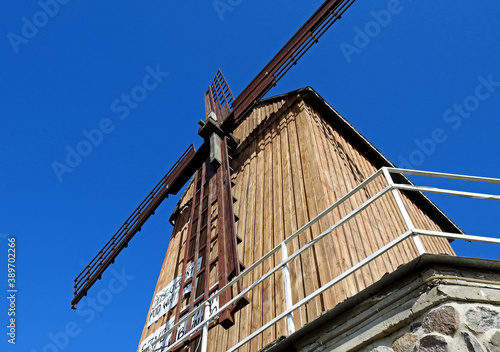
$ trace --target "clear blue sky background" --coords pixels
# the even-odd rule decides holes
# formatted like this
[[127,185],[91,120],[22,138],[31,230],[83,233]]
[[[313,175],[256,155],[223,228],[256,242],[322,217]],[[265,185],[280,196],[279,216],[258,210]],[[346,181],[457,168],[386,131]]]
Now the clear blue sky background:
[[[107,303],[98,309],[70,310],[74,279],[191,142],[200,145],[197,121],[204,118],[203,94],[220,67],[237,95],[314,11],[322,1],[281,1],[245,0],[219,16],[211,0],[177,1],[67,1],[45,19],[37,2],[3,1],[0,5],[0,233],[17,237],[18,278],[17,345],[7,344],[7,299],[0,300],[1,351],[135,351],[172,230],[167,220],[177,200],[168,199],[112,267],[118,274],[124,271],[129,278],[120,283],[110,270],[90,292],[91,298],[100,295]],[[479,91],[484,100],[473,100],[482,77],[500,83],[500,5],[499,1],[402,0],[385,26],[373,27],[373,11],[387,10],[389,1],[357,1],[346,14],[272,91],[272,95],[311,85],[390,159],[403,167],[403,158],[419,169],[500,177],[499,137],[500,84]],[[439,205],[469,234],[498,235],[498,206],[491,201],[457,201],[447,198],[435,198]],[[104,119],[113,128],[92,151],[58,179],[52,163],[65,163],[69,147],[75,149],[86,138],[81,131],[97,129]],[[123,118],[124,112],[113,112],[111,104],[143,82],[147,69],[157,67],[170,74]],[[460,254],[500,258],[498,247],[456,246]],[[416,142],[430,139],[437,129],[447,137],[424,154]],[[446,111],[467,101],[471,115],[464,118]],[[0,267],[6,268],[6,237],[0,237]],[[6,296],[6,270],[1,268],[1,296]],[[341,48],[357,45],[356,52],[345,56]],[[41,26],[30,32],[23,18]],[[60,346],[52,349],[50,336],[57,336]],[[362,41],[357,28],[372,35]],[[490,186],[492,193],[500,193],[500,187]],[[67,328],[72,335],[66,339],[62,334]],[[115,292],[108,297],[110,284]]]

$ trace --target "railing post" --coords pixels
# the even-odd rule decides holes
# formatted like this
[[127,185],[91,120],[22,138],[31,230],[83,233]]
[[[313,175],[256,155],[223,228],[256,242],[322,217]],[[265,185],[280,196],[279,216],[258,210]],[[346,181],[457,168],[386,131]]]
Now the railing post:
[[[207,350],[208,336],[209,322],[207,321],[203,326],[201,337],[201,352],[206,352]],[[203,319],[206,319],[210,314],[210,308],[209,301],[208,299],[205,303]]]
[[[290,279],[289,266],[287,262],[282,268],[283,274],[285,292],[285,296],[286,308],[288,310],[292,308],[293,304]],[[287,316],[287,322],[288,334],[291,335],[295,332],[295,326],[294,321],[293,312],[290,312]],[[285,242],[281,243],[282,258],[282,262],[288,259],[287,247]]]
[[[411,218],[403,201],[399,189],[392,188],[395,184],[390,173],[388,169],[384,167],[383,170],[384,175],[389,185],[391,186],[393,195],[403,218],[407,227],[407,229],[413,233],[415,233],[415,227]],[[425,248],[419,236],[415,234],[411,236],[419,254],[420,255],[425,254],[426,252]]]

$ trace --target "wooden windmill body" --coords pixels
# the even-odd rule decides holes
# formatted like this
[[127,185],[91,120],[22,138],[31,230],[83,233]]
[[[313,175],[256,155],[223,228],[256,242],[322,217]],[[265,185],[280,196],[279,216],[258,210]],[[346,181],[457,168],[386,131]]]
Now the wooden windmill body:
[[[186,187],[171,218],[174,227],[139,344],[138,351],[198,350],[225,351],[247,336],[273,319],[291,302],[298,302],[405,231],[405,220],[398,214],[396,200],[387,194],[365,209],[361,215],[337,228],[313,244],[308,244],[318,234],[328,229],[331,223],[343,218],[383,188],[383,179],[377,179],[361,192],[282,247],[283,256],[307,245],[311,248],[292,259],[284,272],[279,269],[237,300],[231,299],[258,280],[282,259],[276,254],[270,255],[234,286],[224,291],[224,287],[286,238],[382,167],[393,166],[382,154],[313,90],[307,88],[259,101],[351,5],[355,0],[327,0],[321,6],[239,96],[235,100],[220,70],[205,95],[205,117],[198,132],[204,142],[196,151],[192,144],[118,231],[75,280],[75,297],[72,302],[73,309],[103,274],[164,199]],[[378,280],[385,274],[420,255],[414,243],[408,240],[399,244],[393,252],[385,254],[312,300],[276,324],[261,333],[238,350],[257,351],[281,336],[289,334]],[[401,201],[406,204],[412,222],[421,229],[461,232],[442,212],[423,195],[401,193]],[[426,238],[421,243],[429,253],[455,254],[446,239]],[[215,311],[216,317],[205,330],[187,332]],[[205,310],[196,309],[216,296]],[[183,322],[183,316],[195,314]],[[229,303],[228,309],[218,309]],[[171,331],[171,326],[183,323]]]
[[[388,160],[310,87],[262,101],[233,133],[241,143],[235,148],[231,162],[235,213],[240,217],[236,224],[238,239],[237,249],[239,260],[248,267],[331,204],[383,166],[393,166]],[[297,302],[404,232],[404,221],[396,211],[397,205],[391,196],[387,195],[362,215],[326,237],[311,250],[292,261],[290,267],[293,301]],[[247,297],[249,304],[234,314],[234,324],[227,329],[216,322],[209,332],[208,351],[226,351],[239,340],[269,321],[285,309],[284,291],[282,273],[277,272],[252,291]],[[151,325],[151,312],[158,304],[158,294],[182,273],[184,255],[188,246],[193,196],[196,186],[193,181],[182,197],[175,215],[175,225],[142,335],[139,351],[143,350],[155,336],[175,322],[175,309],[168,310]],[[386,274],[419,255],[412,241],[406,241],[368,267],[351,276],[294,313],[295,325],[298,329],[327,310],[370,285]],[[219,286],[218,210],[216,201],[210,209],[209,240],[205,235],[201,239],[209,245],[200,251],[198,258],[211,263],[208,274],[204,263],[197,275],[198,281],[215,291]],[[441,231],[456,230],[455,225],[423,196],[404,195],[403,199],[411,211],[412,220],[420,227]],[[383,179],[357,198],[336,211],[327,219],[315,225],[288,245],[288,250],[292,253],[330,225],[331,220],[340,219],[383,188]],[[257,351],[281,336],[287,335],[287,329],[283,320],[242,347],[240,351]],[[426,250],[431,253],[454,254],[446,239],[423,239]],[[245,288],[279,262],[280,258],[271,257],[242,282]],[[201,297],[202,290],[198,289],[195,296],[187,292],[181,305],[187,313],[190,297]],[[185,350],[195,351],[199,341],[194,338]],[[208,286],[204,280],[208,277]]]

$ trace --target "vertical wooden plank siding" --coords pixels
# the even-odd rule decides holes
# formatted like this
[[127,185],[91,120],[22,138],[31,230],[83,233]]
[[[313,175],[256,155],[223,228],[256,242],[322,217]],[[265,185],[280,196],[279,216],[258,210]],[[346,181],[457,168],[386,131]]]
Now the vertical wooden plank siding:
[[[163,289],[166,285],[179,275],[182,269],[183,256],[187,235],[188,222],[191,209],[188,202],[192,197],[192,191],[189,187],[180,203],[180,208],[168,246],[167,252],[162,266],[147,316],[149,316],[150,312],[156,293]],[[142,333],[140,343],[151,334],[166,323],[170,319],[174,316],[175,312],[174,309],[147,328],[147,319]]]
[[[368,158],[358,146],[359,141],[350,140],[328,117],[321,116],[311,103],[300,96],[291,94],[261,103],[239,126],[233,133],[241,142],[232,160],[236,213],[239,217],[237,232],[242,241],[238,246],[240,258],[245,266],[249,266],[339,198],[377,171],[376,163]],[[353,219],[334,231],[290,263],[290,273],[292,285],[292,298],[295,303],[406,231],[405,225],[392,194],[388,193]],[[282,312],[286,307],[282,272],[278,272],[246,295],[251,303],[235,315],[235,325],[228,330],[216,325],[209,333],[209,352],[224,351]],[[415,246],[408,240],[341,282],[294,313],[296,329],[378,280],[385,274],[418,256]],[[189,209],[188,203],[192,196],[189,186],[180,203],[186,207],[179,212],[154,294],[180,273],[184,250]],[[385,180],[380,176],[365,190],[358,193],[288,245],[290,255],[385,187]],[[255,352],[288,332],[283,319],[238,351]],[[403,199],[416,227],[441,231],[441,226],[403,192]],[[243,288],[247,287],[281,260],[280,252],[261,265],[243,280]],[[454,254],[447,240],[423,237],[425,248],[432,253]],[[141,341],[166,322],[172,314],[167,314],[142,332]],[[210,286],[217,276],[216,272],[210,274]]]

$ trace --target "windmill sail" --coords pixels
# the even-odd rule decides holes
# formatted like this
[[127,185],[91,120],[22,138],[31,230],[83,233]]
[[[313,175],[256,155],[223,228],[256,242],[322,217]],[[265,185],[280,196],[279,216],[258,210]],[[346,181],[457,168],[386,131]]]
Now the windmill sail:
[[[118,255],[124,248],[128,246],[129,241],[139,232],[146,221],[155,211],[164,199],[170,194],[176,194],[186,181],[186,173],[195,158],[196,152],[193,144],[182,155],[179,159],[130,216],[81,273],[75,278],[74,293],[74,298],[71,303],[74,310],[78,302],[85,296],[92,285],[101,278],[103,272],[113,263]],[[191,177],[189,173],[187,177]]]

